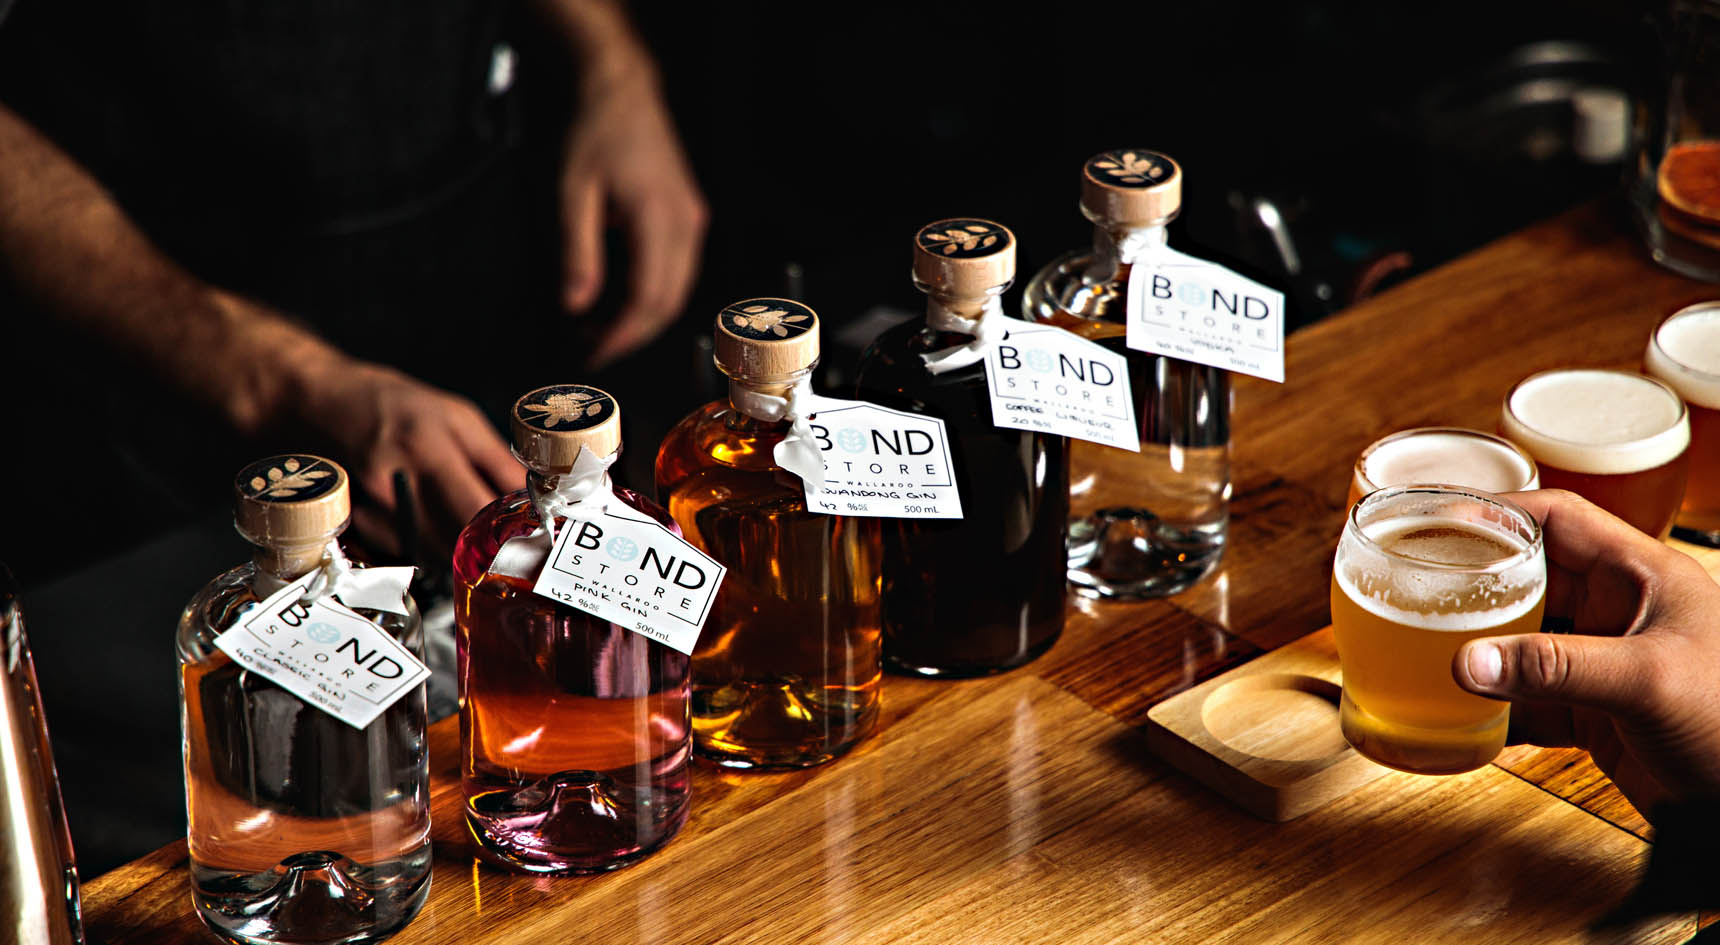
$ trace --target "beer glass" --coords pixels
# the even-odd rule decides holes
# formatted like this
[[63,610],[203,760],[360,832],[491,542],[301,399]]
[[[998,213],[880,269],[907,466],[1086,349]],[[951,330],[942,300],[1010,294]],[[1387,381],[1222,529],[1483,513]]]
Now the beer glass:
[[1451,674],[1454,656],[1465,641],[1482,637],[1539,631],[1544,605],[1546,570],[1540,527],[1534,518],[1515,504],[1479,490],[1437,485],[1388,486],[1353,504],[1336,552],[1331,590],[1332,621],[1343,674],[1340,722],[1344,738],[1362,754],[1383,765],[1414,773],[1449,774],[1471,770],[1489,762],[1505,744],[1509,705],[1462,691]]
[[1689,474],[1674,532],[1679,538],[1720,548],[1720,302],[1707,302],[1682,308],[1663,321],[1650,338],[1645,357],[1646,372],[1667,384],[1683,398],[1688,409],[1690,431]]
[[1425,427],[1401,431],[1384,437],[1364,449],[1355,463],[1347,505],[1352,506],[1362,497],[1385,486],[1415,483],[1445,483],[1465,486],[1496,493],[1530,490],[1539,487],[1539,474],[1534,460],[1517,445],[1500,437],[1480,431],[1453,427]]
[[1687,475],[1690,427],[1684,403],[1668,385],[1638,374],[1612,370],[1564,369],[1539,373],[1522,381],[1505,396],[1500,427],[1505,436],[1524,448],[1537,462],[1543,487],[1572,490],[1651,536],[1663,539],[1669,533],[1681,503]]

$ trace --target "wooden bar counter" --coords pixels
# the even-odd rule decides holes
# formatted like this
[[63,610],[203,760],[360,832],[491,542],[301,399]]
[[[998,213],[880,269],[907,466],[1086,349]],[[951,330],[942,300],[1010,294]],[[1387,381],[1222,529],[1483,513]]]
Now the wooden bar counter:
[[[1304,817],[1280,825],[1256,819],[1147,752],[1140,728],[1151,706],[1176,692],[1327,625],[1329,570],[1353,460],[1364,445],[1392,430],[1432,424],[1494,428],[1503,392],[1525,375],[1554,366],[1639,364],[1650,328],[1673,309],[1720,292],[1658,269],[1610,212],[1590,206],[1519,232],[1293,336],[1285,386],[1240,378],[1234,409],[1235,490],[1229,551],[1218,577],[1174,599],[1122,605],[1074,601],[1064,638],[1030,667],[992,679],[946,683],[888,677],[880,732],[851,755],[819,769],[759,777],[697,766],[692,816],[680,836],[646,862],[603,877],[552,879],[513,874],[477,863],[459,811],[457,721],[432,728],[435,873],[428,906],[394,942],[475,945],[494,942],[809,943],[1217,942],[1680,942],[1696,933],[1696,915],[1670,916],[1623,929],[1591,930],[1632,889],[1648,851],[1649,827],[1580,752],[1514,748],[1480,771],[1441,779],[1391,773]],[[92,941],[112,944],[210,941],[191,911],[183,841],[86,883],[83,900]]]

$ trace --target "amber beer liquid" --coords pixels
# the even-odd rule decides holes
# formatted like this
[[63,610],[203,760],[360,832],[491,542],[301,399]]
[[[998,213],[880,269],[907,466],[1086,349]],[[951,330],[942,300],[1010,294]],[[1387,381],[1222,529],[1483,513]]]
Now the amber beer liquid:
[[1679,511],[1689,469],[1687,447],[1692,436],[1685,406],[1673,389],[1651,378],[1618,370],[1568,369],[1543,372],[1523,380],[1505,396],[1500,431],[1535,457],[1544,487],[1572,490],[1651,536],[1665,539]]
[[1544,607],[1546,573],[1539,529],[1534,519],[1516,506],[1482,492],[1432,486],[1405,486],[1379,490],[1354,506],[1336,555],[1331,593],[1333,626],[1344,677],[1339,721],[1345,738],[1364,755],[1389,767],[1420,774],[1450,774],[1471,770],[1489,762],[1504,746],[1508,723],[1508,704],[1467,693],[1452,677],[1452,660],[1463,643],[1479,637],[1538,632]]
[[1367,447],[1356,461],[1346,506],[1352,506],[1366,494],[1387,486],[1417,483],[1442,483],[1465,486],[1495,493],[1531,490],[1539,487],[1539,475],[1534,459],[1510,441],[1481,431],[1452,427],[1429,427],[1406,430],[1386,436]]
[[1688,463],[1690,472],[1676,522],[1676,533],[1680,538],[1720,547],[1720,302],[1707,302],[1683,308],[1663,321],[1650,338],[1645,357],[1645,372],[1669,385],[1685,402],[1689,415],[1690,437]]

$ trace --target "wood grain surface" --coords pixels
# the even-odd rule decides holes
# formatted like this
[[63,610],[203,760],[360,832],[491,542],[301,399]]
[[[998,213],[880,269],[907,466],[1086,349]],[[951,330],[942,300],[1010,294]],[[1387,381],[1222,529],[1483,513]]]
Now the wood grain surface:
[[[1330,560],[1353,459],[1366,443],[1396,429],[1433,423],[1493,428],[1504,390],[1527,373],[1561,364],[1634,364],[1654,323],[1679,305],[1718,293],[1655,268],[1607,212],[1587,207],[1505,239],[1301,332],[1290,340],[1287,385],[1239,379],[1234,412],[1235,482],[1230,548],[1216,578],[1173,599],[1125,605],[1072,601],[1066,634],[1042,660],[1007,676],[953,684],[889,677],[880,733],[849,756],[816,770],[758,777],[698,767],[689,824],[662,852],[632,868],[597,878],[554,879],[511,874],[477,863],[458,810],[456,729],[449,720],[432,729],[435,874],[426,911],[393,942],[474,945],[495,942],[809,943],[1220,942],[1679,942],[1695,934],[1695,916],[1677,915],[1625,930],[1593,928],[1629,891],[1647,854],[1647,826],[1583,756],[1512,748],[1497,765],[1446,779],[1390,773],[1299,819],[1278,825],[1252,816],[1147,752],[1141,728],[1155,703],[1326,625]],[[86,883],[84,905],[92,940],[111,945],[210,941],[191,913],[182,842]]]

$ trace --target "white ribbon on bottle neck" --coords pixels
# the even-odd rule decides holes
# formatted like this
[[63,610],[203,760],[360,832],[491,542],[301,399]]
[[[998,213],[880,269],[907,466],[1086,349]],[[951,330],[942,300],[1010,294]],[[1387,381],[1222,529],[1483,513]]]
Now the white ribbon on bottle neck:
[[964,344],[921,355],[927,369],[931,374],[940,374],[984,361],[988,351],[1008,333],[1003,323],[1001,297],[994,295],[986,299],[978,316],[972,319],[961,316],[935,299],[928,304],[927,325],[936,330],[971,335],[973,340]]
[[578,518],[590,519],[602,514],[615,492],[607,470],[618,460],[619,452],[600,458],[583,444],[571,469],[557,477],[553,487],[541,493],[533,493],[530,499],[540,524],[529,533],[509,539],[499,548],[488,569],[488,573],[508,575],[535,581],[554,546],[557,533],[557,521]]
[[761,392],[738,382],[731,383],[730,399],[736,408],[751,417],[766,422],[789,421],[790,431],[773,449],[773,459],[777,465],[797,475],[811,488],[820,488],[824,481],[825,467],[808,419],[816,409],[809,376],[801,377],[782,397]]
[[556,520],[574,517],[591,518],[604,510],[613,494],[613,485],[608,474],[609,468],[618,460],[619,452],[600,458],[583,444],[569,472],[559,475],[554,487],[540,494],[532,495],[531,500],[541,524],[533,534],[546,533],[552,546],[556,535]]
[[360,608],[406,615],[405,594],[415,571],[414,567],[355,568],[334,539],[325,546],[321,564],[299,602],[307,606],[333,594],[349,608]]
[[1116,239],[1109,230],[1101,226],[1095,228],[1094,251],[1093,263],[1089,270],[1089,277],[1097,281],[1108,282],[1116,278],[1118,264],[1132,265],[1141,261],[1152,252],[1167,245],[1165,226],[1158,225],[1125,230],[1121,240]]

